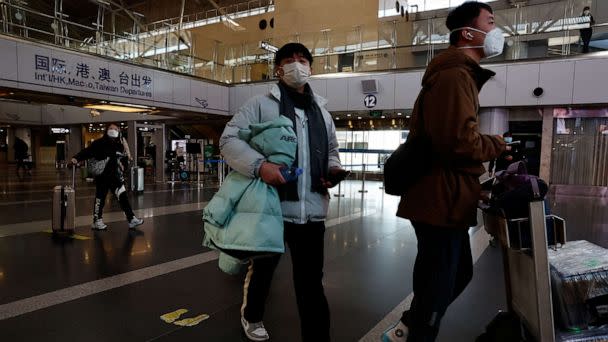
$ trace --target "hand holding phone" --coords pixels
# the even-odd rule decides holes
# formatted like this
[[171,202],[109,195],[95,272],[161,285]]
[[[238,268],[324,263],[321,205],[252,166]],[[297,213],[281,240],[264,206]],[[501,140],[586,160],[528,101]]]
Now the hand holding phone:
[[330,188],[335,186],[349,176],[351,172],[340,168],[333,168],[328,171],[327,179],[322,179],[322,180],[325,184],[326,187]]

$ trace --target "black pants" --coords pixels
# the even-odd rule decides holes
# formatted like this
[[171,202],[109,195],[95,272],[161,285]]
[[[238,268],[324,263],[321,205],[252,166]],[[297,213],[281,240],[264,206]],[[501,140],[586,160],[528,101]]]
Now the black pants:
[[589,51],[589,46],[593,31],[591,28],[587,28],[589,29],[582,29],[580,30],[581,38],[583,42],[583,53],[588,53]]
[[26,158],[19,158],[18,160],[17,158],[16,169],[17,173],[19,173],[19,171],[22,167],[24,171],[29,171],[30,169],[29,160],[28,162]]
[[129,221],[135,216],[129,202],[126,190],[122,181],[119,179],[113,177],[109,177],[102,175],[95,178],[96,186],[96,195],[94,207],[94,212],[93,216],[95,221],[102,218],[107,192],[110,191],[117,197],[121,208],[124,212],[128,221]]
[[439,330],[440,322],[448,307],[464,290],[472,278],[473,268],[469,236],[466,228],[461,229],[436,227],[418,223],[413,223],[418,241],[418,250],[413,273],[413,279],[414,297],[409,311],[404,312],[401,320],[409,329],[408,342],[435,341]]
[[[291,253],[293,272],[293,279],[301,325],[301,332],[303,341],[329,341],[329,306],[325,296],[322,282],[323,274],[324,248],[324,237],[325,227],[324,222],[311,222],[301,225],[285,222],[285,241]],[[248,270],[244,286],[244,302],[242,308],[242,313],[245,319],[250,322],[259,322],[263,320],[266,299],[267,299],[273,275],[281,256],[278,254],[273,256],[253,259]]]

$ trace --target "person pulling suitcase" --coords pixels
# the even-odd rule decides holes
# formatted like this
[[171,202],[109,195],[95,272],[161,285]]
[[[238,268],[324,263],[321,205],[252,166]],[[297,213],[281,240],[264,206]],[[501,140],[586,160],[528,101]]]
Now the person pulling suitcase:
[[76,154],[72,159],[72,163],[76,164],[87,159],[90,167],[89,170],[95,178],[96,188],[96,194],[93,215],[93,220],[92,229],[97,230],[103,230],[107,229],[107,225],[102,220],[103,209],[107,192],[111,191],[116,197],[127,218],[129,229],[133,229],[142,224],[143,220],[136,217],[130,204],[125,186],[124,172],[124,168],[120,160],[125,157],[125,148],[121,141],[120,129],[118,125],[113,123],[108,125],[105,135],[100,139],[96,140],[88,147]]

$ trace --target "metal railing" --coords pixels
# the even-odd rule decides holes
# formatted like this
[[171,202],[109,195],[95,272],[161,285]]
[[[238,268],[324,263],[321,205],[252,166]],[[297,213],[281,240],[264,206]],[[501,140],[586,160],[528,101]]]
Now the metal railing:
[[[66,48],[177,72],[226,83],[250,82],[272,77],[272,64],[273,54],[260,48],[259,41],[231,45],[198,36],[196,42],[212,48],[195,49],[191,30],[199,25],[223,22],[241,17],[274,11],[274,0],[254,0],[220,8],[144,24],[134,19],[131,32],[117,32],[115,25],[104,23],[104,12],[100,11],[96,22],[89,26],[76,22],[63,12],[60,0],[56,0],[53,13],[44,13],[28,6],[26,2],[18,0],[0,0],[0,25],[2,33],[45,42]],[[394,70],[425,67],[438,51],[447,47],[448,33],[445,23],[446,10],[438,17],[426,17],[424,12],[415,14],[413,22],[401,21],[379,21],[377,25],[342,28],[274,37],[266,42],[277,47],[291,41],[298,41],[311,48],[315,59],[314,70],[316,74]],[[505,32],[507,42],[506,51],[501,60],[493,58],[492,62],[533,58],[557,58],[577,54],[578,28],[589,27],[588,19],[581,18],[579,11],[588,0],[565,0],[546,4],[516,7],[496,10],[497,23]],[[597,23],[594,27],[597,33],[608,32],[608,23]],[[527,41],[543,41],[544,48],[526,48]]]

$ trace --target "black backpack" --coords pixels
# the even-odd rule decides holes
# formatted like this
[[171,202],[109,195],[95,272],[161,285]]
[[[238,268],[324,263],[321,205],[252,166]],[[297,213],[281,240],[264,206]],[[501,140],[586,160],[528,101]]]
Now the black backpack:
[[432,163],[432,147],[430,139],[424,132],[424,124],[422,107],[424,92],[424,87],[420,94],[416,105],[418,114],[417,123],[417,129],[418,135],[412,135],[408,136],[407,140],[396,149],[386,161],[384,167],[384,190],[388,195],[404,196],[408,189],[424,175],[430,171]]

